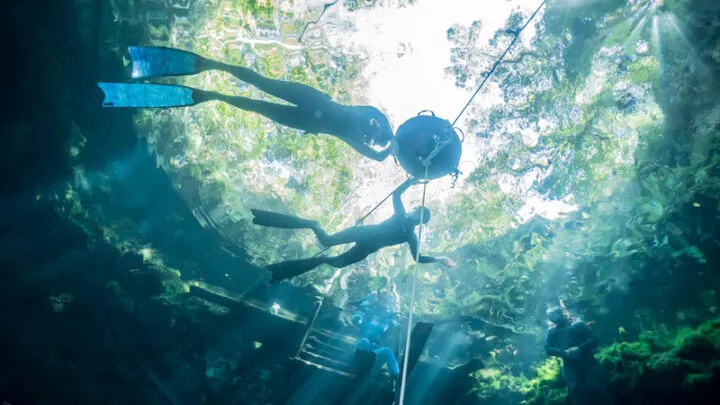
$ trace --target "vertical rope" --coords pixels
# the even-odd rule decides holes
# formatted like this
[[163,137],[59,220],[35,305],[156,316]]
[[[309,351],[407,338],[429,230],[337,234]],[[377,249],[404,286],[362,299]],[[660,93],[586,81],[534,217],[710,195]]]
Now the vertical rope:
[[415,261],[412,284],[408,320],[408,324],[405,349],[403,359],[403,364],[401,384],[400,390],[399,405],[403,405],[406,387],[407,371],[408,367],[413,315],[416,289],[417,270],[419,266],[418,260],[420,256],[423,226],[424,224],[425,203],[427,184],[427,179],[429,168],[427,164],[424,179],[424,183],[422,201],[421,205],[423,209],[421,211],[417,249],[415,257]]

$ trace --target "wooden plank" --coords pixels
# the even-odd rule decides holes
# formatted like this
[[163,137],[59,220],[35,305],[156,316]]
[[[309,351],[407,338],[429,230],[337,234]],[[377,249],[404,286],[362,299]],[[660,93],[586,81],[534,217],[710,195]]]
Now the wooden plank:
[[240,295],[224,289],[201,281],[194,280],[187,283],[192,295],[231,309],[245,309],[249,308],[267,313],[272,316],[284,319],[288,321],[300,323],[307,323],[307,318],[281,308],[276,312],[270,310],[270,306],[266,303],[256,300],[241,297]]

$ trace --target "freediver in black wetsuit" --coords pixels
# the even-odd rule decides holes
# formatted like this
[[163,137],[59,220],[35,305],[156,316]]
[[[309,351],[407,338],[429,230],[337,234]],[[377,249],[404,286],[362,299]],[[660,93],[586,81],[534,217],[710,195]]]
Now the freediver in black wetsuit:
[[[336,103],[326,94],[307,85],[265,77],[245,67],[231,65],[177,49],[154,47],[129,47],[133,63],[132,78],[137,79],[162,76],[188,75],[210,70],[224,71],[270,95],[286,101],[292,105],[275,103],[238,96],[231,96],[215,92],[174,85],[135,83],[99,83],[106,96],[104,107],[169,107],[188,106],[215,100],[225,102],[243,110],[257,113],[280,124],[309,133],[333,135],[345,142],[364,156],[382,162],[395,148],[393,131],[387,118],[380,110],[371,106],[350,106]],[[372,146],[385,147],[379,151]]]
[[[328,247],[350,243],[354,243],[353,247],[344,253],[337,256],[325,256],[282,262],[267,266],[267,270],[271,272],[272,276],[271,282],[276,282],[297,276],[313,269],[322,264],[328,264],[337,268],[343,267],[359,262],[378,250],[407,242],[414,259],[418,248],[418,240],[414,230],[420,224],[421,208],[417,208],[408,214],[405,210],[401,200],[402,193],[417,181],[411,179],[401,185],[393,194],[394,215],[380,224],[372,225],[354,226],[331,235],[324,231],[316,221],[302,218],[255,209],[251,210],[254,216],[253,223],[263,226],[290,229],[312,229],[323,246]],[[435,257],[419,255],[418,263],[429,263],[440,262],[444,265],[450,267],[455,265],[453,261],[446,257]],[[423,218],[424,223],[429,222],[430,214],[428,209],[424,208],[425,212]]]
[[588,325],[581,320],[572,321],[562,308],[557,307],[547,310],[548,317],[554,325],[547,330],[545,348],[547,355],[563,358],[563,376],[567,385],[569,402],[574,405],[612,405],[613,401],[605,389],[601,367],[593,355],[593,351],[598,345],[598,340]]

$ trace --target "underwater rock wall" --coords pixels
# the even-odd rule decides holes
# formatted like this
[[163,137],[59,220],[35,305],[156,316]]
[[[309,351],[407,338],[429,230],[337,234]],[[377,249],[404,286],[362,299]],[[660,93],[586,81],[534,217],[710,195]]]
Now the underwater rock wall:
[[[3,331],[0,337],[0,402],[15,404],[125,404],[129,403],[182,404],[202,403],[207,392],[207,344],[226,328],[203,303],[189,298],[178,273],[169,266],[183,263],[185,268],[198,258],[182,256],[183,251],[204,252],[196,268],[218,270],[205,276],[226,282],[223,266],[243,269],[242,251],[237,258],[220,252],[220,242],[201,228],[151,156],[138,145],[130,113],[102,110],[95,82],[98,78],[123,80],[122,62],[104,47],[120,41],[105,18],[113,19],[106,2],[28,2],[4,7],[9,51],[19,59],[8,65],[10,80],[3,81],[4,94],[15,95],[0,111],[3,131],[1,200],[0,315]],[[125,245],[128,237],[143,244],[161,245],[175,257],[167,260]],[[236,335],[232,348],[238,356],[258,351],[251,341]],[[244,371],[258,375],[253,363],[247,363]]]

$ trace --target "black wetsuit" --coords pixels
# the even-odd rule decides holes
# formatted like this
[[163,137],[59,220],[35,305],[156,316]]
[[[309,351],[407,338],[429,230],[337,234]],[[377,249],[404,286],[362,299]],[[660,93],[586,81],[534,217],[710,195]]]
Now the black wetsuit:
[[[401,200],[402,193],[410,186],[411,182],[407,182],[396,190],[393,196],[394,216],[376,225],[354,226],[334,234],[330,235],[315,223],[306,227],[313,230],[321,244],[328,247],[349,243],[354,243],[353,247],[344,253],[337,256],[323,256],[305,259],[282,262],[266,267],[272,274],[272,281],[275,282],[296,276],[313,269],[322,264],[328,264],[337,268],[344,267],[359,262],[380,249],[404,243],[408,244],[414,259],[417,253],[418,241],[414,229],[417,224],[414,219],[407,215]],[[418,261],[422,263],[432,263],[439,260],[433,257],[420,255]]]
[[[568,388],[570,403],[577,405],[610,405],[614,403],[605,389],[603,382],[602,369],[593,354],[593,349],[597,347],[598,341],[587,324],[582,321],[578,321],[552,327],[547,330],[545,348],[548,355],[560,357],[563,359],[563,375]],[[564,351],[575,346],[580,351],[576,357],[568,358]]]
[[335,102],[326,94],[304,84],[267,78],[245,67],[229,65],[221,62],[202,58],[200,64],[200,70],[216,69],[229,73],[241,80],[256,87],[264,92],[293,104],[293,105],[280,104],[238,96],[230,96],[214,92],[194,89],[193,98],[197,103],[213,100],[223,101],[243,110],[255,112],[283,125],[301,130],[307,133],[328,134],[338,137],[364,156],[380,161],[384,160],[390,153],[390,146],[378,152],[365,142],[372,128],[369,122],[373,119],[377,122],[382,132],[388,140],[392,137],[392,130],[386,116],[376,108],[371,106],[347,106]]

